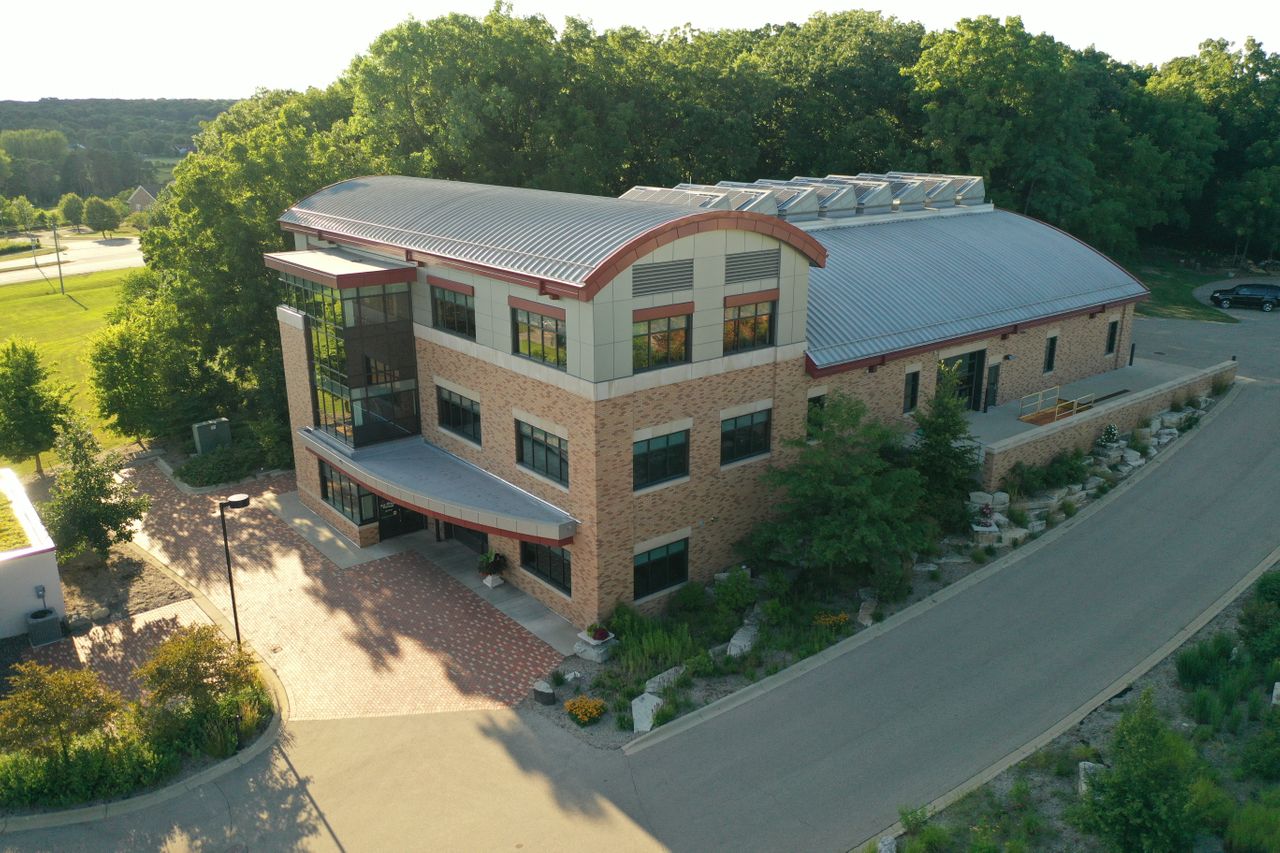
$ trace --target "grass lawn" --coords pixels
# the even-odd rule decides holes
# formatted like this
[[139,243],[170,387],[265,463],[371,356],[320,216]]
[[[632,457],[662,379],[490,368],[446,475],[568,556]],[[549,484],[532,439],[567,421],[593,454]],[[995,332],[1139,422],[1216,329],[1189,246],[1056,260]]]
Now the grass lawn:
[[1151,290],[1151,299],[1138,305],[1137,314],[1144,316],[1228,323],[1237,323],[1237,319],[1217,309],[1199,302],[1192,296],[1193,290],[1200,285],[1222,279],[1222,274],[1198,272],[1179,264],[1177,256],[1170,253],[1151,251],[1127,267]]
[[[56,259],[50,259],[43,264],[33,260],[33,254],[30,250],[22,252],[0,255],[0,263],[5,263],[4,270],[8,271],[37,265],[42,266],[56,264]],[[34,258],[55,254],[55,249],[51,247],[39,248],[34,252]],[[16,262],[24,260],[28,262],[24,265]],[[9,264],[4,262],[14,262]]]
[[[68,384],[75,392],[73,407],[88,418],[104,448],[117,448],[133,443],[128,439],[108,432],[95,410],[96,406],[88,381],[87,347],[90,336],[105,324],[105,316],[116,304],[122,281],[132,270],[125,269],[65,277],[67,295],[60,295],[56,282],[52,286],[43,281],[0,285],[0,317],[4,317],[3,338],[16,337],[30,339],[38,344],[43,362],[52,375]],[[18,465],[0,456],[0,466],[11,467],[22,477],[34,471],[34,460],[27,460]],[[53,461],[51,454],[42,454],[42,461],[46,467]]]

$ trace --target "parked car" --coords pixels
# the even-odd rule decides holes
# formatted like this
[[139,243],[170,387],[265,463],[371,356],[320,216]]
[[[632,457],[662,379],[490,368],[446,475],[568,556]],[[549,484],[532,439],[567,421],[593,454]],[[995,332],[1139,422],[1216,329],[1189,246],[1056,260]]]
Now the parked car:
[[1216,290],[1211,294],[1211,300],[1215,306],[1222,308],[1228,308],[1233,305],[1244,306],[1255,306],[1266,312],[1271,312],[1280,302],[1280,285],[1264,284],[1242,284],[1228,289]]

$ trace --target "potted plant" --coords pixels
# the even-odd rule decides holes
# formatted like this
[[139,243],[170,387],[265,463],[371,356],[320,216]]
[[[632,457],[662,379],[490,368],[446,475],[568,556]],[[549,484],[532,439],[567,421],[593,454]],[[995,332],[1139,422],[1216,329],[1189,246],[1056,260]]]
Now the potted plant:
[[501,573],[506,565],[506,556],[493,550],[489,550],[478,557],[478,570],[486,586],[492,588],[502,584]]
[[605,627],[597,623],[592,623],[582,632],[578,636],[583,640],[593,645],[600,645],[613,639],[614,635]]

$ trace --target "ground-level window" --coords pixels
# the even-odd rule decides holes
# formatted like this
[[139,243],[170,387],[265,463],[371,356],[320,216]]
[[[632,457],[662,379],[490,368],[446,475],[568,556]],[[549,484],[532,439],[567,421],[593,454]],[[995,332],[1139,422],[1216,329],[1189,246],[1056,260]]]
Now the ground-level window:
[[767,453],[770,449],[771,411],[767,409],[759,412],[723,420],[721,436],[721,465]]
[[724,308],[723,352],[725,355],[771,345],[774,343],[774,329],[773,318],[775,307],[775,301],[764,302]]
[[689,345],[688,334],[691,318],[688,314],[633,322],[633,373],[689,361],[691,349]]
[[568,440],[518,420],[516,420],[517,463],[566,486],[569,482]]
[[1114,354],[1117,348],[1119,328],[1119,320],[1113,320],[1108,325],[1108,329],[1105,355],[1110,355]]
[[634,583],[633,598],[638,599],[683,583],[688,580],[688,539],[684,539],[647,551],[634,557]]
[[819,421],[821,414],[825,407],[826,395],[824,394],[808,398],[806,422],[806,436],[807,440],[814,440],[817,435]]
[[1055,367],[1057,343],[1058,339],[1056,335],[1047,338],[1045,348],[1043,368],[1043,372],[1048,373],[1053,371]]
[[916,370],[905,374],[903,408],[903,413],[908,414],[916,410],[918,402],[920,371]]
[[477,443],[481,443],[481,426],[480,403],[437,385],[438,424],[443,428],[467,438]]
[[320,474],[321,496],[324,501],[350,520],[358,524],[370,523],[378,520],[377,503],[377,496],[366,490],[341,471],[320,460],[319,464]]
[[525,542],[520,542],[520,560],[523,568],[566,594],[571,594],[571,563],[570,554],[567,550],[557,547]]
[[513,308],[513,353],[541,362],[560,369],[565,369],[567,364],[567,346],[566,323],[564,319],[541,314],[518,308]]
[[686,476],[689,470],[689,431],[686,430],[635,442],[633,446],[633,489],[637,490],[660,483]]

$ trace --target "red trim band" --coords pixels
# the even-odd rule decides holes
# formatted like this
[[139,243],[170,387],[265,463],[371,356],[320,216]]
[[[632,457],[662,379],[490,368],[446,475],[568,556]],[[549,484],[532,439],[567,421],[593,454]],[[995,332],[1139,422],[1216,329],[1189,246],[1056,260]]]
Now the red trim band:
[[641,322],[656,319],[692,315],[695,307],[693,302],[685,302],[676,304],[633,310],[633,322]]
[[416,268],[389,268],[337,275],[300,264],[267,255],[264,255],[264,263],[269,268],[327,286],[340,289],[350,289],[358,287],[410,282],[416,278]]
[[778,288],[767,290],[724,297],[724,306],[728,308],[765,302],[776,302],[779,298],[780,292]]
[[475,296],[475,289],[473,286],[455,282],[432,275],[427,275],[426,278],[428,283],[433,286],[445,290],[469,296]]
[[527,300],[513,296],[508,296],[508,303],[509,307],[528,311],[562,320],[566,319],[566,310],[560,307],[550,306],[534,301]]

